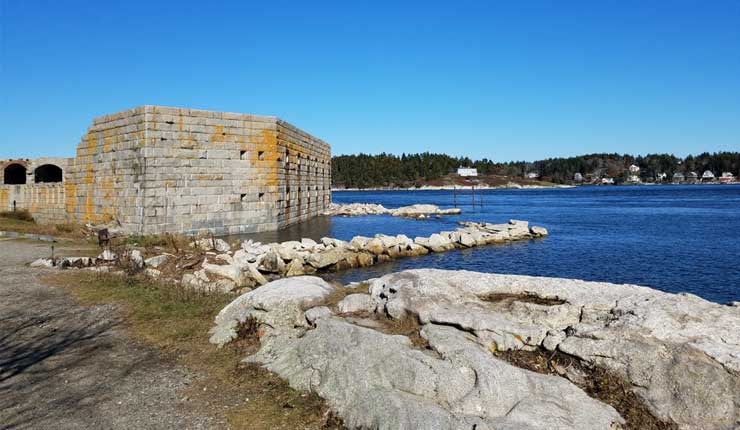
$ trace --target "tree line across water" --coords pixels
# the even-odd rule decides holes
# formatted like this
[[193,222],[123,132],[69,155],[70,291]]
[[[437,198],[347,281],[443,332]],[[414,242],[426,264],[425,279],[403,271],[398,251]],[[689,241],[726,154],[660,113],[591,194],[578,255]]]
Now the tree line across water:
[[363,154],[336,156],[332,158],[332,182],[335,187],[356,188],[416,186],[442,178],[456,171],[458,167],[472,167],[477,169],[479,175],[493,175],[520,178],[536,175],[539,180],[562,184],[571,183],[576,173],[580,173],[584,178],[612,178],[618,183],[626,179],[631,165],[640,166],[640,177],[652,181],[661,174],[665,174],[669,181],[674,173],[688,174],[695,171],[700,177],[706,169],[719,176],[724,172],[730,172],[737,176],[740,172],[740,152],[703,153],[682,158],[669,154],[650,154],[643,156],[601,153],[562,158],[553,158],[529,162],[523,161],[495,162],[486,158],[475,160],[465,157],[455,157],[444,154],[426,153],[396,155],[383,153],[375,155]]

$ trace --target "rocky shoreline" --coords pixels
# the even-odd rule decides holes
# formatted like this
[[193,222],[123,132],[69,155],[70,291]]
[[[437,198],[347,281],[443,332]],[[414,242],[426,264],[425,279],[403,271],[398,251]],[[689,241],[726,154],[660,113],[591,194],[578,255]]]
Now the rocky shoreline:
[[[356,285],[340,287],[310,276],[278,280],[240,296],[220,312],[211,331],[211,343],[221,346],[240,336],[256,336],[262,346],[244,361],[260,364],[287,380],[294,388],[319,393],[350,428],[549,429],[608,429],[625,428],[736,429],[740,419],[740,307],[715,304],[689,294],[669,294],[643,287],[563,279],[422,269],[391,274]],[[549,370],[546,375],[523,369],[507,356],[540,351]],[[618,381],[617,397],[593,394]],[[256,329],[247,334],[241,329],[245,324]],[[562,361],[553,360],[556,355],[568,358]],[[602,388],[587,392],[588,385]]]
[[349,241],[323,237],[319,242],[307,238],[297,241],[264,244],[250,240],[234,245],[220,238],[205,238],[192,242],[190,246],[175,252],[126,246],[117,250],[106,250],[97,257],[66,257],[54,260],[45,257],[30,264],[34,267],[79,268],[101,272],[122,273],[141,273],[159,281],[185,285],[202,291],[243,292],[275,279],[370,266],[398,259],[448,251],[544,237],[549,234],[545,228],[530,225],[527,221],[512,220],[504,224],[461,222],[459,228],[453,231],[443,231],[427,237],[410,238],[404,235],[391,236],[378,234],[373,237],[356,236]]
[[355,216],[378,215],[388,215],[422,219],[432,216],[451,215],[457,215],[461,213],[461,209],[457,208],[440,209],[438,206],[429,204],[418,204],[391,209],[386,208],[381,204],[362,203],[340,204],[332,203],[330,208],[323,214],[329,216]]

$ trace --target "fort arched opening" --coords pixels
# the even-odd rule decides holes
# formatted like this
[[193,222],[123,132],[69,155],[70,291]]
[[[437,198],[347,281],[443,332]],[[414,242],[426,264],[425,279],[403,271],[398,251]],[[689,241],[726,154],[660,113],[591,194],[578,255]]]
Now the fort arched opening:
[[25,166],[19,163],[10,163],[4,168],[3,177],[3,184],[9,185],[13,185],[26,184],[26,176],[27,170]]
[[63,170],[58,166],[51,164],[45,164],[36,168],[34,172],[34,183],[55,183],[63,181]]

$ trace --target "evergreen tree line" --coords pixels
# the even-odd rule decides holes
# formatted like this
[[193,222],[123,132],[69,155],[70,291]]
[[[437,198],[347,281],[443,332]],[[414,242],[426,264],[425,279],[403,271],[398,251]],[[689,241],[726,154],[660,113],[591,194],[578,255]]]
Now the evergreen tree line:
[[475,167],[480,175],[495,175],[513,177],[524,177],[530,173],[536,173],[541,180],[564,184],[572,182],[575,174],[580,173],[586,178],[614,178],[617,183],[627,177],[629,165],[637,165],[643,178],[651,180],[663,172],[670,179],[674,173],[696,172],[700,177],[705,170],[711,170],[716,176],[728,171],[737,176],[740,172],[740,152],[703,153],[699,155],[680,158],[670,154],[650,154],[643,156],[635,156],[627,154],[592,154],[563,158],[553,158],[531,162],[522,161],[494,162],[488,159],[472,160],[467,157],[454,157],[444,154],[426,153],[396,155],[383,153],[375,155],[364,154],[336,156],[332,158],[332,182],[335,187],[356,188],[407,186],[420,185],[427,181],[435,180],[456,171],[458,167]]

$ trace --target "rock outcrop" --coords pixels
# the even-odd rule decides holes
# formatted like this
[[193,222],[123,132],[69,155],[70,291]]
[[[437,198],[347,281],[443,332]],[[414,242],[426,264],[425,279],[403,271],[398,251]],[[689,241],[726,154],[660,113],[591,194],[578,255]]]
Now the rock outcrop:
[[378,204],[357,203],[345,204],[340,204],[332,203],[331,207],[323,214],[334,216],[354,216],[377,215],[385,215],[400,216],[416,218],[424,218],[429,216],[448,215],[456,215],[461,213],[460,208],[454,208],[442,209],[435,205],[429,204],[417,204],[391,209]]
[[[551,350],[586,368],[600,369],[625,383],[630,395],[639,400],[657,421],[683,429],[735,429],[740,421],[740,308],[711,303],[692,295],[664,293],[643,287],[560,279],[423,269],[394,273],[371,281],[337,302],[329,302],[340,290],[310,276],[270,283],[238,298],[218,315],[210,340],[220,346],[234,338],[238,324],[250,316],[265,327],[260,350],[245,360],[259,363],[286,379],[294,388],[315,392],[324,397],[350,428],[603,429],[623,428],[625,420],[612,406],[590,397],[578,385],[585,376],[564,368],[561,376],[541,375],[503,361],[504,353]],[[416,334],[398,335],[393,326],[417,322]],[[645,423],[625,423],[635,429]]]

